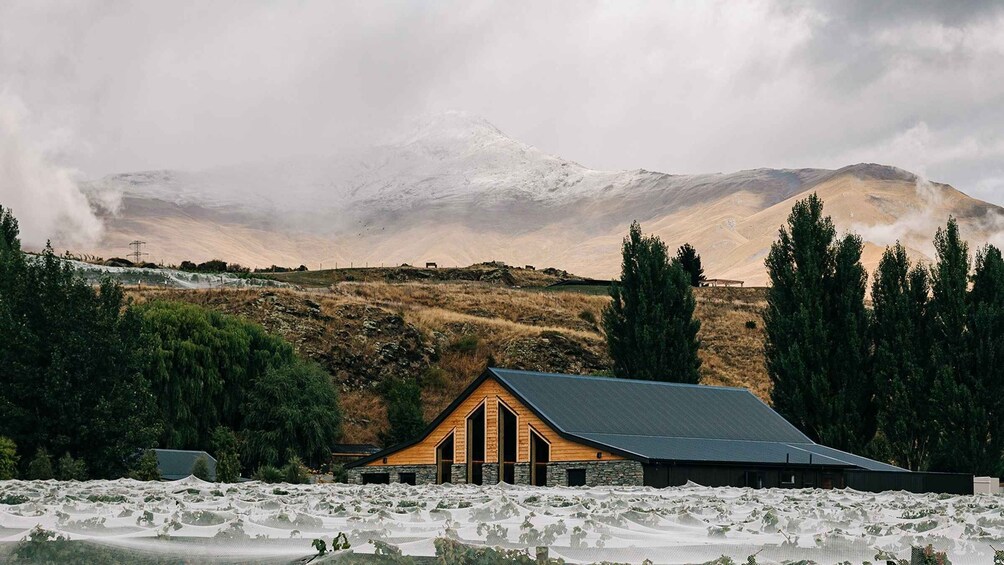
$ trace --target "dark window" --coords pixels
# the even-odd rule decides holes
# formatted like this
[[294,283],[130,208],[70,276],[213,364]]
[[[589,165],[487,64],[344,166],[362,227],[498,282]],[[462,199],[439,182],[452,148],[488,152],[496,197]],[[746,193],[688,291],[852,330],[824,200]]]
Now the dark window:
[[549,459],[549,444],[541,438],[538,434],[531,430],[530,433],[530,450],[531,484],[535,486],[547,486],[547,470]]
[[764,488],[764,476],[762,472],[754,471],[746,471],[744,475],[744,482],[746,487],[750,487],[756,489]]
[[468,484],[482,485],[482,468],[485,462],[485,420],[486,416],[484,403],[467,418],[467,450]]
[[436,450],[437,462],[437,483],[442,484],[452,482],[452,466],[454,459],[454,434],[451,434],[440,443]]
[[413,472],[409,472],[405,473],[399,473],[398,475],[400,483],[411,485],[416,485],[416,474]]
[[389,484],[390,480],[389,477],[389,473],[362,473],[362,480],[364,485],[369,484]]
[[498,448],[501,470],[500,481],[510,484],[515,484],[515,468],[517,452],[517,416],[499,401],[498,413]]
[[584,486],[586,485],[586,469],[567,469],[567,486],[571,487]]
[[779,482],[782,487],[794,487],[796,483],[796,476],[794,472],[788,471],[781,471],[780,474]]

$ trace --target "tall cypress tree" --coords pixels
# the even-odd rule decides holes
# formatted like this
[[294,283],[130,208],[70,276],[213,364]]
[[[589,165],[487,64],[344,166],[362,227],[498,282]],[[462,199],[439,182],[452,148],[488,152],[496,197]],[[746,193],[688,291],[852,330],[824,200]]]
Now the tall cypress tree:
[[930,454],[935,433],[930,421],[934,407],[931,394],[933,387],[928,309],[930,286],[927,270],[921,265],[912,268],[905,248],[898,244],[886,249],[876,272],[872,292],[874,318],[872,335],[874,346],[874,373],[876,382],[879,426],[888,442],[893,461],[897,464],[912,470],[926,470],[930,464]]
[[980,437],[979,432],[987,418],[967,368],[969,366],[966,329],[968,314],[967,296],[970,268],[970,255],[967,243],[961,239],[957,222],[952,217],[946,227],[937,231],[935,238],[936,262],[932,270],[932,298],[931,302],[933,362],[936,368],[934,392],[937,407],[936,424],[940,432],[932,460],[932,468],[936,470],[949,470],[958,469],[975,470],[979,464],[979,452],[987,437]]
[[700,360],[698,356],[700,322],[692,317],[696,304],[691,287],[691,279],[677,261],[670,262],[665,244],[657,237],[643,237],[639,223],[634,222],[623,243],[622,256],[622,272],[620,284],[611,286],[612,303],[603,311],[604,325],[615,375],[622,378],[693,383],[699,382]]
[[676,259],[690,278],[692,287],[700,287],[706,281],[700,255],[697,253],[695,248],[688,243],[678,248]]
[[975,437],[986,441],[974,443],[975,473],[998,476],[1002,470],[1001,457],[1004,452],[1004,260],[998,248],[988,245],[977,254],[968,311],[968,379],[974,396],[986,417],[981,421],[973,421]]
[[865,299],[868,275],[861,262],[863,243],[858,235],[847,235],[836,244],[834,272],[829,282],[827,319],[829,323],[830,354],[828,387],[823,394],[831,407],[832,421],[822,428],[821,439],[825,444],[862,454],[876,433],[876,409],[874,401],[875,386],[872,377],[872,356],[869,336],[870,314],[865,305]]
[[867,334],[868,315],[864,307],[865,272],[860,264],[861,240],[855,236],[848,236],[837,242],[836,231],[831,219],[823,214],[823,201],[814,194],[796,204],[767,257],[766,264],[771,281],[764,318],[766,334],[765,351],[768,371],[772,384],[771,398],[775,409],[810,437],[838,448],[859,451],[871,440],[874,433],[873,385],[867,374],[870,361]]

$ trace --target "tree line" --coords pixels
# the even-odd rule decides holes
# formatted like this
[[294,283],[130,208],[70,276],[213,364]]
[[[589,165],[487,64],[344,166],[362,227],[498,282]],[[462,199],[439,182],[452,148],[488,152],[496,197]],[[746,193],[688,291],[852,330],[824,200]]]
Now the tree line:
[[871,283],[871,309],[866,307],[868,276],[861,264],[862,240],[853,233],[838,238],[831,219],[823,213],[823,201],[814,195],[796,204],[766,260],[771,282],[765,319],[767,336],[766,349],[774,408],[814,440],[841,449],[882,458],[912,470],[958,471],[999,476],[1004,468],[1004,260],[999,248],[986,243],[973,257],[954,217],[934,237],[935,261],[930,265],[910,262],[906,248],[898,243],[885,250]]
[[[912,470],[956,471],[999,476],[1004,472],[1004,261],[1000,248],[987,244],[972,254],[953,217],[934,235],[934,264],[913,263],[901,243],[886,248],[871,280],[861,261],[864,245],[860,236],[851,233],[839,235],[819,196],[813,195],[796,203],[765,260],[770,282],[764,314],[766,359],[773,408],[813,440],[828,446],[884,460]],[[604,328],[615,377],[695,383],[700,380],[700,321],[695,319],[692,287],[701,284],[700,256],[687,244],[673,258],[659,237],[645,236],[635,221],[623,243],[621,281],[611,287],[612,302],[603,313]]]
[[[331,446],[340,436],[340,414],[337,392],[329,375],[313,363],[298,357],[290,344],[252,323],[189,304],[170,302],[130,303],[120,286],[106,279],[95,289],[47,247],[41,255],[28,257],[21,251],[18,222],[9,209],[0,208],[0,384],[0,475],[41,477],[50,457],[64,463],[72,477],[115,478],[135,471],[141,450],[152,447],[205,450],[216,455],[222,474],[252,473],[262,467],[277,467],[300,460],[315,465],[327,462]],[[62,464],[49,473],[61,474]]]

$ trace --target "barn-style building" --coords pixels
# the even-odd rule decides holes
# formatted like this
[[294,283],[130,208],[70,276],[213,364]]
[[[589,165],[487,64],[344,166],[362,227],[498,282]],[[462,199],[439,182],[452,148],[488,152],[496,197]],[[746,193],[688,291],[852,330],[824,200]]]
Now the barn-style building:
[[431,423],[418,440],[386,449],[347,465],[350,482],[361,484],[398,482],[412,484],[492,484],[500,482],[544,486],[640,485],[659,487],[682,485],[690,481],[707,486],[852,488],[871,491],[898,489],[920,492],[972,493],[972,475],[917,473],[814,443],[746,389],[545,373],[489,368]]

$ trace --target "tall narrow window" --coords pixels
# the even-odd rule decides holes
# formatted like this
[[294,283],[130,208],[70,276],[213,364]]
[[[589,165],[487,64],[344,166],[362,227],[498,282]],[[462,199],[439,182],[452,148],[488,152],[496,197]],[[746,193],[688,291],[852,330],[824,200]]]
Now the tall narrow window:
[[547,468],[549,460],[549,455],[550,445],[540,436],[534,431],[530,429],[530,455],[531,477],[531,484],[535,486],[547,486]]
[[498,419],[498,447],[500,474],[500,481],[511,484],[515,483],[515,467],[517,455],[517,416],[501,402],[499,402]]
[[436,447],[437,473],[437,484],[452,483],[452,467],[454,460],[454,441],[455,437],[452,432]]
[[467,483],[478,485],[483,484],[483,466],[485,462],[485,405],[483,404],[467,418],[467,468],[468,472]]

